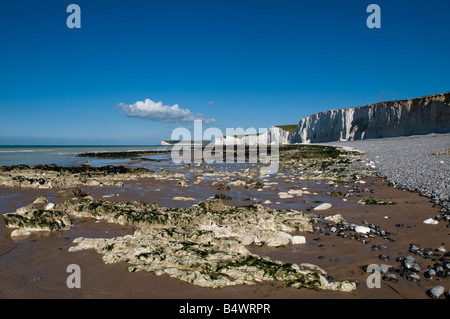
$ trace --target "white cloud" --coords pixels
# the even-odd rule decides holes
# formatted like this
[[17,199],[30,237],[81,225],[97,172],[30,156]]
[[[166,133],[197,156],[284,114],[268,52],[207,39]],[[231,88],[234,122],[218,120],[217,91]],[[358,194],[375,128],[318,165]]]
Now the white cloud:
[[186,109],[180,108],[178,104],[175,104],[171,106],[165,105],[161,102],[155,102],[147,98],[145,101],[138,101],[133,104],[126,104],[120,103],[119,106],[126,116],[142,118],[165,123],[182,123],[191,122],[195,120],[203,120],[203,124],[211,124],[215,123],[215,119],[205,119],[202,114],[198,114],[194,115],[190,110]]
[[214,101],[212,100],[208,102],[208,105],[213,105],[214,103]]

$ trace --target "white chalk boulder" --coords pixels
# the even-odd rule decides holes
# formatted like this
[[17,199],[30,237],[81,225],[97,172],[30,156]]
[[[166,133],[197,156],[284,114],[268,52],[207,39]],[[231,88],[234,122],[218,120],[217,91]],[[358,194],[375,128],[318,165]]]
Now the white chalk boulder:
[[363,234],[369,233],[370,232],[370,228],[369,227],[361,226],[356,226],[355,228],[355,232]]
[[44,204],[48,203],[48,202],[47,198],[46,198],[42,196],[39,196],[35,199],[37,200],[34,200],[33,204]]
[[306,238],[303,236],[292,236],[291,240],[291,244],[296,245],[301,244],[305,244],[306,242]]
[[13,238],[26,237],[32,234],[31,233],[31,232],[27,230],[20,229],[16,229],[11,233],[11,237]]
[[434,225],[438,224],[438,221],[435,220],[431,218],[429,218],[423,221],[424,224],[429,224]]
[[326,210],[332,207],[332,204],[328,203],[325,203],[321,204],[315,207],[314,209],[315,211],[319,211]]
[[292,195],[287,192],[279,192],[278,194],[279,198],[283,199],[292,198],[295,196],[293,195]]
[[197,199],[190,197],[183,197],[179,196],[181,197],[173,197],[173,200],[178,201],[194,201]]

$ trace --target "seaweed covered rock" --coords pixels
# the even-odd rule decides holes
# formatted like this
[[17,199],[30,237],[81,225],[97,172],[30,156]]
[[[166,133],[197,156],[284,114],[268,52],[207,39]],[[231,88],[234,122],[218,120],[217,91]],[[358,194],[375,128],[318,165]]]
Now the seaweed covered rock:
[[312,231],[311,218],[304,213],[291,210],[273,210],[261,205],[254,205],[239,207],[227,206],[219,199],[212,199],[201,202],[197,205],[185,209],[161,207],[154,203],[148,203],[136,201],[124,202],[113,202],[86,198],[76,202],[67,202],[57,205],[55,208],[78,217],[89,217],[122,224],[163,228],[182,227],[188,229],[194,229],[213,232],[218,237],[233,237],[246,244],[253,244],[273,246],[287,245],[292,237],[288,232]]
[[347,281],[329,283],[322,272],[307,266],[272,260],[268,257],[262,257],[252,254],[242,245],[231,239],[217,238],[211,233],[198,232],[194,233],[187,232],[181,229],[168,229],[164,230],[148,228],[143,231],[137,231],[133,236],[129,235],[123,237],[109,238],[78,238],[74,240],[75,246],[70,248],[69,251],[77,251],[85,249],[94,249],[103,255],[103,260],[107,263],[114,263],[126,260],[131,265],[127,268],[130,272],[141,271],[153,272],[158,275],[167,275],[201,287],[214,288],[244,284],[250,285],[267,281],[277,281],[282,282],[287,286],[298,288],[350,291],[355,289],[355,283]]
[[84,192],[78,187],[67,187],[61,189],[56,192],[56,196],[58,197],[67,198],[77,198],[84,197],[88,196],[88,194]]
[[254,205],[239,207],[225,206],[221,199],[212,199],[184,209],[161,207],[154,203],[136,202],[111,202],[86,198],[77,202],[68,202],[58,205],[58,208],[75,216],[92,217],[122,224],[128,224],[140,226],[133,235],[113,238],[77,238],[69,251],[77,251],[85,249],[94,249],[103,255],[103,260],[108,263],[114,263],[126,260],[130,264],[129,271],[148,271],[160,275],[165,274],[202,287],[216,288],[240,284],[253,284],[265,281],[280,281],[289,286],[300,288],[327,289],[347,291],[355,290],[356,285],[351,282],[328,283],[324,275],[324,271],[311,267],[276,261],[250,253],[245,245],[258,245],[277,246],[288,245],[294,237],[288,232],[312,231],[311,218],[303,213],[292,210],[275,210],[259,205]]
[[6,166],[0,166],[0,185],[8,187],[24,187],[28,188],[59,189],[70,187],[75,187],[80,185],[93,186],[105,185],[109,186],[116,185],[123,181],[141,178],[154,178],[158,179],[179,178],[184,178],[184,174],[173,172],[165,171],[161,173],[157,173],[152,170],[144,168],[136,168],[110,165],[106,166],[94,167],[84,165],[68,167],[62,167],[52,164],[48,165],[37,165],[30,167],[26,165]]
[[38,209],[33,205],[20,208],[14,213],[3,214],[6,226],[12,228],[17,228],[30,231],[54,231],[71,227],[72,223],[67,214],[54,210],[44,210]]

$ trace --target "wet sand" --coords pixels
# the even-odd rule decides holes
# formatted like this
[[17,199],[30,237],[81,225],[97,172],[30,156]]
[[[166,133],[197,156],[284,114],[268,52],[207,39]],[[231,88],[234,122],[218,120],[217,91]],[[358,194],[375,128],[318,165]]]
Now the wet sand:
[[[4,220],[0,218],[0,298],[203,298],[313,298],[317,299],[336,298],[428,298],[425,291],[439,284],[448,289],[448,278],[428,279],[423,277],[424,268],[434,262],[416,257],[422,268],[420,283],[411,282],[399,276],[399,283],[381,282],[381,288],[367,289],[366,282],[368,275],[359,267],[370,264],[388,264],[398,268],[399,263],[394,260],[399,256],[408,256],[409,244],[413,243],[422,248],[434,248],[448,243],[449,231],[444,222],[434,226],[423,224],[423,220],[436,215],[438,211],[426,198],[414,193],[388,187],[385,181],[374,178],[366,181],[363,187],[373,192],[363,192],[360,197],[348,197],[348,201],[326,195],[331,191],[344,191],[345,184],[335,187],[323,181],[301,181],[301,186],[308,185],[311,191],[318,195],[280,199],[276,197],[277,192],[293,185],[280,184],[274,190],[266,189],[262,193],[253,188],[246,189],[237,187],[229,191],[219,191],[208,182],[178,188],[175,180],[142,180],[127,182],[125,187],[82,187],[96,199],[105,195],[120,194],[116,196],[103,198],[112,201],[141,200],[171,207],[185,207],[219,193],[233,196],[232,200],[223,202],[228,205],[247,205],[253,203],[245,199],[254,197],[272,200],[271,209],[291,208],[305,211],[316,205],[312,202],[328,201],[334,205],[331,209],[321,212],[325,216],[339,213],[348,221],[360,224],[365,220],[369,223],[377,224],[391,232],[391,242],[377,237],[367,244],[334,235],[325,235],[318,232],[304,233],[307,243],[301,246],[272,248],[248,247],[253,253],[269,256],[273,259],[297,263],[308,262],[322,267],[333,280],[356,280],[360,283],[355,293],[287,288],[277,283],[269,283],[213,289],[197,287],[176,279],[144,272],[131,273],[127,271],[128,263],[104,264],[100,254],[92,250],[68,252],[76,237],[114,237],[133,233],[132,227],[91,220],[80,221],[74,218],[74,226],[70,229],[45,235],[39,233],[23,240],[11,239],[10,235],[12,230],[5,227]],[[59,202],[54,190],[16,189],[0,188],[0,213],[12,212],[16,209],[29,204],[39,195],[45,196],[52,202]],[[78,264],[81,269],[81,289],[68,289],[65,281],[69,275],[66,271],[69,264]],[[358,200],[370,197],[386,201],[393,201],[397,205],[357,205]],[[172,201],[173,196],[195,197],[196,201]],[[384,243],[388,247],[372,252],[371,245]],[[382,261],[377,258],[381,253],[390,257],[390,261]]]

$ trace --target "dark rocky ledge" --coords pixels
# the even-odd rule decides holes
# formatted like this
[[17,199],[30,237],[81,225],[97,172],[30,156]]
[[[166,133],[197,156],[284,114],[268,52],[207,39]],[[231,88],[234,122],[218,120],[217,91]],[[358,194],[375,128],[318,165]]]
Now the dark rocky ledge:
[[155,155],[166,154],[170,154],[170,150],[167,151],[137,151],[115,152],[91,152],[78,154],[78,157],[99,158],[104,159],[125,159],[138,158],[144,156]]

